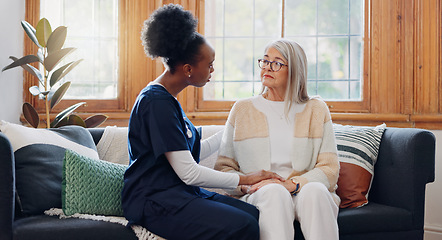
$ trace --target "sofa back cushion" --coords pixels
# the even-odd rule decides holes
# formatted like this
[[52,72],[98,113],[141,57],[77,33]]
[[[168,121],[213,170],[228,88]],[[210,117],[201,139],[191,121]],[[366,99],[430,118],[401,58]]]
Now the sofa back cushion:
[[61,208],[61,190],[63,159],[67,148],[89,157],[99,159],[94,142],[89,132],[85,128],[77,126],[67,126],[54,129],[36,129],[1,121],[0,124],[0,131],[6,135],[11,143],[14,153],[15,159],[16,181],[16,187],[22,210],[24,214],[28,215],[41,214],[46,210],[56,207]]

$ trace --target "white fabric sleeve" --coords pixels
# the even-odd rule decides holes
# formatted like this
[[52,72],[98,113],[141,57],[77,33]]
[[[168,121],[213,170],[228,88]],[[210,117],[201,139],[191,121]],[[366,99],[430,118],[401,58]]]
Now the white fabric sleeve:
[[196,186],[200,187],[221,188],[233,189],[237,187],[239,183],[239,175],[234,173],[227,173],[214,170],[200,165],[196,163],[191,154],[187,149],[182,151],[178,151],[166,152],[165,155],[169,162],[172,167],[181,180],[188,185]]
[[223,134],[224,130],[221,130],[201,142],[201,148],[200,155],[200,159],[204,159],[208,157],[219,149]]

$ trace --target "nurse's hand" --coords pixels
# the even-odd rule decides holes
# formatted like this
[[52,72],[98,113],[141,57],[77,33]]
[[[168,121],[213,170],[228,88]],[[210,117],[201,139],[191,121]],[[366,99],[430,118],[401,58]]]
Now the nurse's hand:
[[275,173],[270,171],[260,170],[261,171],[254,172],[244,175],[240,175],[239,185],[252,185],[263,180],[268,179],[277,179],[281,181],[285,181],[284,180],[282,177]]

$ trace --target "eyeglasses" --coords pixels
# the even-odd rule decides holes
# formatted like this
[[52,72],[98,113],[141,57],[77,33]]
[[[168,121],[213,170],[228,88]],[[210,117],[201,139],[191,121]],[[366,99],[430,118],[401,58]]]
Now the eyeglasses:
[[288,65],[275,61],[270,61],[263,59],[258,59],[258,66],[262,69],[263,69],[267,66],[270,66],[270,69],[274,72],[276,72],[280,70],[283,66],[287,66]]

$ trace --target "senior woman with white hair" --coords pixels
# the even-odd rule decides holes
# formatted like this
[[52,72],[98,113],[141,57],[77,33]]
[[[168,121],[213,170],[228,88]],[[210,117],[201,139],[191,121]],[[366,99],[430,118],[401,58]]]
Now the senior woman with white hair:
[[271,42],[266,48],[264,58],[257,60],[261,70],[262,94],[250,98],[237,101],[230,112],[226,125],[215,169],[226,172],[245,174],[261,169],[275,172],[287,180],[265,180],[252,186],[242,186],[229,193],[238,196],[242,200],[257,206],[260,212],[260,240],[273,240],[294,239],[294,221],[298,220],[305,238],[309,240],[324,239],[339,239],[337,220],[340,199],[335,193],[339,171],[336,144],[330,113],[326,104],[319,98],[307,95],[307,60],[303,49],[295,42],[284,39]]

